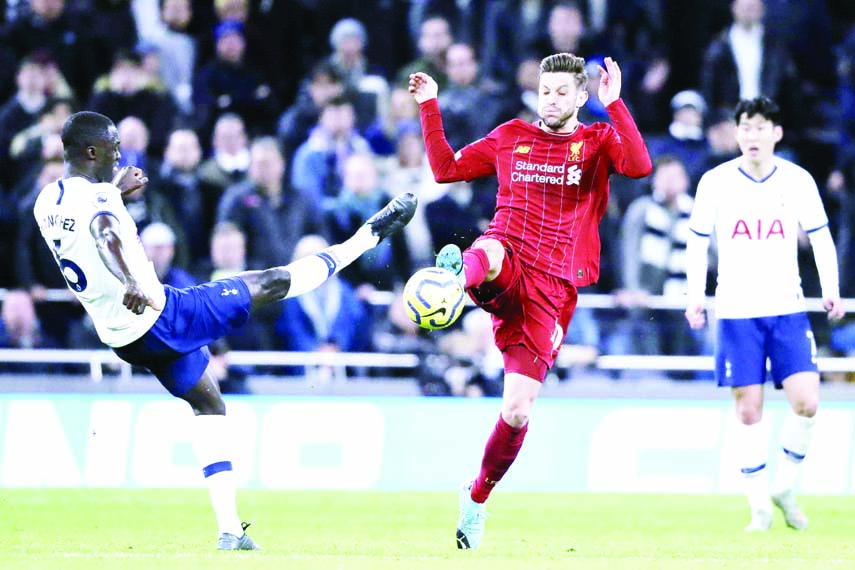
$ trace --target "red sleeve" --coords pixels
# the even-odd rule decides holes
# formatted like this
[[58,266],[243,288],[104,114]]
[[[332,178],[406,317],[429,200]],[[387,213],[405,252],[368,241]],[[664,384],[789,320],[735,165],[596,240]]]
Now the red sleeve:
[[441,182],[469,181],[475,178],[495,173],[496,143],[493,133],[466,146],[455,154],[445,137],[438,100],[434,98],[420,104],[420,117],[423,137],[429,162],[436,181]]
[[614,128],[606,142],[607,152],[612,161],[616,172],[634,178],[641,178],[649,175],[652,171],[652,164],[649,153],[641,135],[630,113],[621,98],[608,105],[606,109]]

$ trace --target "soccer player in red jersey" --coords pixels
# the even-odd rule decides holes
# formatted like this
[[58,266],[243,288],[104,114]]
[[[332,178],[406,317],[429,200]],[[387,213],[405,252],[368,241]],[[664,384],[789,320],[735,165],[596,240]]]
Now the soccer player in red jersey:
[[486,232],[462,253],[455,245],[446,246],[437,256],[437,265],[458,274],[474,302],[492,315],[495,343],[503,353],[505,370],[501,416],[488,440],[477,479],[461,487],[457,540],[458,549],[479,548],[484,533],[485,500],[516,458],[526,434],[530,412],[548,369],[553,365],[577,302],[577,288],[596,282],[599,272],[600,241],[597,227],[606,210],[609,193],[609,176],[614,172],[635,178],[649,176],[652,166],[648,151],[629,111],[620,98],[621,73],[617,64],[609,57],[600,68],[599,98],[613,123],[580,124],[577,111],[587,102],[585,59],[568,53],[559,53],[541,60],[538,105],[539,120],[531,124],[517,119],[503,123],[485,137],[455,152],[445,138],[437,97],[438,85],[427,73],[411,74],[408,89],[419,104],[422,131],[432,171],[438,182],[468,181],[482,176],[497,175],[499,183],[495,214]]

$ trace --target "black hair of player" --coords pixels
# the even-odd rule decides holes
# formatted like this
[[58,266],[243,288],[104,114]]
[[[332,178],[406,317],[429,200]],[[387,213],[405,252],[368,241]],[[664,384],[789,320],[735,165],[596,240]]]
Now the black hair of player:
[[749,119],[757,115],[759,115],[770,121],[777,126],[781,126],[780,117],[780,108],[772,99],[766,96],[759,96],[754,98],[740,101],[736,107],[734,113],[734,120],[738,125],[743,114]]
[[107,141],[110,127],[115,127],[112,120],[101,114],[89,111],[83,111],[71,115],[62,127],[61,138],[65,152],[73,156],[78,156],[84,154],[87,148]]

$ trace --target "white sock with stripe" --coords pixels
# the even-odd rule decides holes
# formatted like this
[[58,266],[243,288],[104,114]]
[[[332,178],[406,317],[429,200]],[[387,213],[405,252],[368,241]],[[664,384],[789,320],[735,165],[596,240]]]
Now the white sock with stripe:
[[193,446],[198,460],[203,472],[218,525],[219,533],[229,533],[239,537],[244,534],[236,505],[236,481],[230,460],[232,453],[231,445],[232,437],[227,417],[222,415],[199,415],[194,418]]
[[743,476],[743,487],[749,503],[752,513],[759,511],[771,512],[772,508],[769,490],[769,478],[767,464],[767,443],[762,421],[751,425],[747,425],[739,422],[737,430],[737,439],[736,448],[738,455],[738,464]]
[[375,247],[379,242],[379,238],[371,232],[370,226],[364,224],[354,235],[343,243],[331,246],[316,254],[307,256],[297,260],[285,266],[291,276],[291,285],[285,298],[293,298],[315,289],[336,273],[350,264],[367,251]]
[[773,494],[779,494],[794,489],[801,470],[801,465],[810,445],[813,435],[813,429],[816,422],[816,416],[812,417],[800,416],[790,410],[784,420],[781,432],[781,451],[772,488]]

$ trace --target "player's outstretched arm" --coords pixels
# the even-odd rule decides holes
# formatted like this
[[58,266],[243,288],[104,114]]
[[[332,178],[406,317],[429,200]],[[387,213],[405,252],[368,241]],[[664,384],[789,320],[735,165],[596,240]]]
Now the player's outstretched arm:
[[430,166],[436,181],[441,183],[465,180],[491,173],[477,171],[472,162],[482,166],[489,161],[481,160],[480,154],[493,155],[492,150],[478,150],[473,148],[491,144],[482,139],[467,146],[467,153],[454,153],[445,136],[439,105],[437,99],[438,87],[434,79],[421,71],[410,75],[409,92],[419,104],[420,118],[423,138]]
[[90,232],[95,239],[99,254],[106,267],[125,287],[125,293],[123,303],[126,308],[136,314],[142,314],[147,305],[158,311],[163,308],[144,292],[132,272],[125,258],[121,240],[118,230],[118,221],[110,214],[100,214],[95,217],[90,225]]

